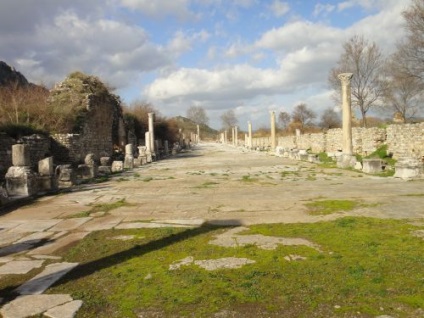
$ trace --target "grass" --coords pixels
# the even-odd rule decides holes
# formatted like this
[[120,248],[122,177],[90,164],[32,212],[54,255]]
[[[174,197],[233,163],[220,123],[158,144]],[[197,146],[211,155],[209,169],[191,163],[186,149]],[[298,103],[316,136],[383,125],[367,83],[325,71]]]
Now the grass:
[[360,203],[356,201],[348,200],[318,200],[305,204],[309,210],[309,214],[314,215],[326,215],[338,212],[345,211],[350,211],[354,209],[360,205]]
[[193,188],[203,189],[206,188],[210,188],[215,185],[219,184],[219,183],[211,181],[207,181],[200,185]]
[[90,206],[90,210],[74,214],[70,216],[69,217],[69,218],[73,218],[88,217],[93,213],[99,212],[103,212],[107,213],[112,210],[122,207],[127,206],[133,206],[134,204],[127,202],[125,198],[121,198],[123,199],[118,200],[115,202],[111,203],[107,203],[91,204]]
[[258,182],[258,179],[257,178],[253,178],[249,175],[246,175],[242,176],[242,177],[241,181],[245,183],[253,183]]
[[[224,310],[237,312],[239,317],[374,317],[380,315],[388,315],[396,317],[417,317],[419,307],[424,309],[424,281],[422,273],[424,258],[422,251],[423,239],[412,236],[411,232],[424,227],[417,227],[402,221],[346,217],[334,221],[305,224],[271,224],[251,226],[248,233],[282,237],[304,238],[319,245],[323,252],[304,246],[280,246],[275,250],[262,250],[253,245],[228,248],[207,244],[218,234],[224,232],[226,228],[207,226],[195,229],[162,228],[158,229],[118,230],[97,231],[92,233],[70,249],[59,253],[65,262],[81,262],[77,270],[73,271],[46,292],[53,294],[70,293],[73,298],[83,300],[84,304],[78,313],[77,317],[135,317],[155,313],[157,317],[211,317]],[[239,269],[227,269],[207,271],[194,265],[185,266],[175,271],[168,271],[169,264],[192,255],[195,260],[229,257],[244,257],[256,261]],[[117,235],[135,235],[136,239],[128,241],[117,241],[108,239]],[[288,255],[299,255],[307,258],[302,261],[288,261],[283,258]],[[0,288],[8,289],[10,283],[8,279],[0,281]]]

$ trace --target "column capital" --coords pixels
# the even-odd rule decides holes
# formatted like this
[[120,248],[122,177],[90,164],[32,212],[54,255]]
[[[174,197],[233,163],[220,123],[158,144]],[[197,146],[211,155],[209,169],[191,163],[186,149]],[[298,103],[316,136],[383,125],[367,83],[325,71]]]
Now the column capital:
[[341,80],[342,84],[349,84],[351,80],[352,76],[353,78],[353,73],[342,73],[338,75],[338,78]]

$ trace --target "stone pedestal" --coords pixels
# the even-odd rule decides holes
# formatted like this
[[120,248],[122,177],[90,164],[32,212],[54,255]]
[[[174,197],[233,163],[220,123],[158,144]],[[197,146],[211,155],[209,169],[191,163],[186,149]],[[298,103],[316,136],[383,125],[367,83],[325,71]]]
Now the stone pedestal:
[[424,164],[417,159],[413,158],[401,158],[395,165],[395,172],[394,177],[399,178],[406,180],[419,178],[423,177],[424,170],[423,165]]
[[356,158],[354,155],[344,154],[344,153],[337,157],[337,167],[342,168],[350,168],[355,167],[356,163]]
[[127,144],[125,147],[125,152],[124,165],[124,169],[130,169],[130,170],[134,168],[134,162],[133,149],[133,145],[131,144]]
[[24,144],[16,144],[12,146],[12,165],[17,167],[30,166],[31,166],[30,155],[30,149],[28,145]]
[[59,165],[56,169],[56,174],[59,188],[67,188],[72,186],[77,183],[76,182],[76,174],[71,165],[70,164],[67,164],[63,165]]
[[57,180],[55,174],[54,176],[53,157],[49,157],[44,159],[43,159],[38,162],[38,185],[39,191],[45,191],[47,192],[57,190]]
[[122,172],[124,169],[124,162],[122,161],[113,161],[112,163],[111,170],[113,173],[116,172]]
[[38,189],[37,175],[31,171],[30,167],[26,166],[13,166],[8,169],[6,176],[6,188],[9,195],[14,196],[29,196],[33,195],[37,193]]
[[101,157],[100,160],[100,165],[98,168],[98,174],[104,176],[104,175],[108,175],[112,173],[111,168],[110,161],[110,157]]
[[362,170],[363,172],[371,174],[381,173],[383,170],[383,164],[381,159],[363,159],[362,164],[363,165]]

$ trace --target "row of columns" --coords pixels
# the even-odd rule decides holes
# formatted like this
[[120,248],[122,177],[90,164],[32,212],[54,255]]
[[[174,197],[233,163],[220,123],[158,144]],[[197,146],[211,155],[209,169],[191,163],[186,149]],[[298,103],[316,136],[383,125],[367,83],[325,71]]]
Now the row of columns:
[[[345,165],[351,165],[353,153],[352,132],[352,122],[351,99],[351,80],[354,74],[350,73],[344,73],[337,75],[341,82],[342,94],[342,115],[343,146],[342,150],[344,157]],[[270,122],[271,150],[273,151],[277,148],[276,127],[276,117],[274,111],[270,111]],[[250,121],[248,121],[248,134],[245,134],[245,147],[251,149],[253,148],[252,135],[252,125]],[[238,127],[236,126],[232,128],[232,144],[238,146]],[[227,144],[228,140],[227,131],[224,131],[221,135],[220,142]],[[297,136],[301,131],[296,131]]]

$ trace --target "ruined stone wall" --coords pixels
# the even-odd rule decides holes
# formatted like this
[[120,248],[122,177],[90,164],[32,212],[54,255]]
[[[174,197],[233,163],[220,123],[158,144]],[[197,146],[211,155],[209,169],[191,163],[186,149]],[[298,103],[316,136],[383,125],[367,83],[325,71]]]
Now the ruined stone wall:
[[15,139],[3,133],[0,133],[0,180],[3,180],[6,173],[9,167],[12,166],[12,145],[19,143],[29,144],[30,151],[31,167],[36,170],[38,167],[38,161],[50,155],[51,153],[50,151],[51,145],[49,137],[44,136],[35,134],[30,136],[25,136],[18,140]]
[[326,135],[321,133],[315,133],[313,134],[309,134],[301,135],[297,137],[297,145],[299,149],[310,149],[312,153],[317,153],[325,151],[326,147]]
[[267,148],[271,146],[271,138],[269,137],[259,137],[255,138],[252,138],[252,145],[254,148],[258,148],[263,149]]
[[82,146],[81,135],[77,134],[56,134],[51,136],[52,140],[51,145],[51,151],[54,158],[54,163],[63,163],[82,162],[87,154]]
[[[421,159],[424,155],[424,123],[414,124],[391,125],[386,128],[367,128],[355,127],[352,129],[353,149],[355,153],[365,156],[368,155],[384,144],[388,144],[388,152],[392,152],[395,159],[403,157],[415,157]],[[342,129],[331,129],[326,132],[314,134],[306,134],[298,136],[287,136],[278,138],[278,146],[290,149],[296,148],[301,149],[310,149],[313,153],[326,152],[334,152],[342,150]],[[263,138],[253,138],[253,145],[261,143]]]
[[392,153],[394,158],[413,157],[418,159],[422,159],[424,155],[424,123],[417,123],[419,124],[414,124],[392,125],[388,126],[386,130],[387,138],[386,142],[388,146],[388,151]]
[[0,180],[2,180],[7,170],[12,164],[12,145],[16,143],[15,139],[14,139],[10,137],[4,133],[0,133]]

